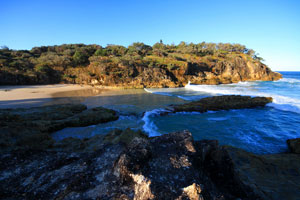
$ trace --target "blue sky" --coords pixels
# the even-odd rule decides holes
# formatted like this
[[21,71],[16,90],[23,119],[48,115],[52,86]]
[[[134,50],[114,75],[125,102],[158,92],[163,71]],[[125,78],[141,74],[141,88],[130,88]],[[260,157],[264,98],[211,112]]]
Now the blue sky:
[[133,0],[123,1],[112,0],[100,1],[84,0],[80,1],[72,0],[26,0],[22,1],[12,0],[0,0],[0,46],[5,45],[12,49],[30,49],[35,46],[50,45],[57,45],[67,43],[99,44],[104,46],[108,44],[120,44],[126,46],[137,41],[152,45],[162,39],[164,43],[173,43],[177,44],[181,41],[198,43],[203,41],[210,42],[226,42],[243,44],[259,53],[273,70],[289,70],[300,71],[300,0],[254,0],[248,1],[234,0],[177,0],[150,0]]

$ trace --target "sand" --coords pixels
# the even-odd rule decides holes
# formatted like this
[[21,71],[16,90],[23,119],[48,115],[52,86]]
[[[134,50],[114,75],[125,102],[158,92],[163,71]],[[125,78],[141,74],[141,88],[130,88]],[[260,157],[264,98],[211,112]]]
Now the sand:
[[[142,89],[126,89],[111,87],[107,87],[99,86],[95,87],[87,85],[65,84],[56,84],[52,85],[37,85],[15,86],[0,86],[0,108],[8,108],[27,107],[49,105],[54,104],[77,103],[86,103],[87,98],[93,96],[101,96],[105,97],[112,96],[118,96],[134,94],[143,93],[147,93]],[[99,101],[94,103],[96,104],[100,102]]]
[[35,99],[48,98],[52,98],[54,94],[58,93],[60,94],[55,96],[58,97],[65,97],[65,92],[74,91],[78,91],[90,89],[94,88],[92,86],[84,85],[62,84],[57,84],[53,85],[47,85],[25,86],[1,86],[0,89],[0,101],[9,101],[18,100]]
[[[84,97],[95,96],[108,90],[102,87],[98,88],[87,85],[62,84],[61,84],[57,84],[53,85],[45,85],[7,86],[0,86],[0,108],[10,108],[25,107],[40,106],[52,104],[73,103],[80,103],[84,101]],[[82,100],[78,99],[74,102],[72,101],[72,97],[80,97]]]

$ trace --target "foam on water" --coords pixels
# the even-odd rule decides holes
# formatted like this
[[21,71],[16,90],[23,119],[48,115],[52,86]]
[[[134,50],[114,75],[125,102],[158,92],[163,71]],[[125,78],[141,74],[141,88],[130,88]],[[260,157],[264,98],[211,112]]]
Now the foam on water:
[[275,82],[281,82],[294,83],[299,83],[300,85],[300,80],[299,79],[289,78],[283,78]]
[[149,137],[152,137],[161,135],[160,131],[159,133],[157,127],[154,123],[150,118],[151,117],[157,115],[158,115],[162,112],[167,112],[167,110],[163,109],[156,109],[149,111],[145,112],[145,113],[142,119],[144,122],[143,129],[147,134],[148,132]]
[[252,87],[257,85],[258,84],[255,80],[255,82],[242,82],[234,84],[222,85],[186,85],[185,89],[200,92],[207,93],[215,95],[244,95],[255,96],[272,97],[273,99],[273,103],[269,105],[277,109],[299,113],[300,113],[300,99],[298,99],[273,93],[270,89],[269,92],[264,92],[260,91],[258,87]]

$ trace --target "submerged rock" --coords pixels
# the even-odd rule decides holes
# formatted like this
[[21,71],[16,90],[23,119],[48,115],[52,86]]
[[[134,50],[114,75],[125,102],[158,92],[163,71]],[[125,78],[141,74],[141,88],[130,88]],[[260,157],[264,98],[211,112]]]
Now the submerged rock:
[[[217,141],[210,140],[194,141],[190,132],[186,131],[172,133],[153,138],[149,138],[141,133],[128,129],[124,131],[115,131],[106,136],[97,136],[85,140],[66,143],[68,145],[72,144],[75,149],[65,149],[58,145],[54,148],[41,151],[28,150],[7,152],[0,155],[0,196],[4,199],[142,199],[259,199],[297,199],[300,195],[300,156],[296,154],[255,155],[233,147],[219,146]],[[129,135],[130,139],[122,140]],[[77,147],[82,145],[82,149]]]
[[54,143],[53,139],[51,138],[50,133],[60,130],[67,127],[87,126],[100,123],[116,120],[119,119],[115,111],[101,107],[89,109],[84,105],[80,104],[67,104],[65,105],[59,105],[40,107],[27,108],[9,109],[0,109],[0,131],[1,135],[0,140],[1,151],[20,148],[24,148],[43,149],[51,147]]
[[300,154],[300,138],[295,138],[297,139],[291,139],[287,140],[287,142],[288,146],[292,153],[295,153]]
[[174,105],[172,106],[173,110],[173,112],[190,112],[194,111],[199,112],[206,112],[210,110],[213,111],[224,110],[235,109],[252,108],[264,106],[268,103],[270,103],[274,100],[270,97],[252,97],[248,96],[232,95],[225,95],[221,96],[216,96],[204,98],[197,101],[194,101],[189,103],[178,105]]

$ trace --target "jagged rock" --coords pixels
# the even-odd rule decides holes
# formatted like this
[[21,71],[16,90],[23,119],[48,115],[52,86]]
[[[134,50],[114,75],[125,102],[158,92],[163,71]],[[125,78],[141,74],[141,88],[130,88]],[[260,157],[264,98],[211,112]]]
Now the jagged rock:
[[300,154],[300,138],[295,138],[297,139],[291,139],[287,140],[287,142],[288,146],[292,153],[295,153]]
[[53,139],[51,138],[50,133],[67,127],[86,126],[116,120],[118,117],[115,111],[101,107],[89,109],[84,105],[80,104],[71,105],[70,103],[66,105],[59,105],[40,107],[27,108],[9,109],[0,109],[0,130],[1,136],[0,141],[1,151],[17,148],[22,148],[45,149],[51,147],[54,143]]
[[[130,66],[124,66],[120,64],[111,64],[102,65],[95,62],[84,68],[69,68],[66,74],[73,74],[77,77],[74,81],[79,84],[97,84],[107,86],[130,88],[151,88],[174,87],[181,87],[186,85],[189,81],[194,84],[208,84],[210,85],[236,83],[242,81],[253,81],[257,80],[270,81],[281,79],[282,75],[273,71],[265,65],[257,61],[249,61],[245,56],[232,55],[232,58],[222,59],[218,60],[218,59],[208,62],[204,62],[199,59],[192,62],[185,62],[185,65],[180,67],[179,66],[172,69],[156,67],[150,67],[142,65]],[[94,72],[94,77],[87,76],[87,72]],[[123,72],[118,75],[114,72]]]
[[201,112],[206,112],[209,110],[215,111],[222,110],[236,109],[249,108],[253,108],[257,107],[264,106],[268,103],[272,103],[272,98],[270,97],[252,97],[248,96],[232,95],[226,95],[222,96],[217,96],[204,98],[197,101],[194,101],[189,103],[178,105],[173,105],[172,108],[173,108],[173,112],[183,112],[181,111],[190,112],[194,111]]
[[[219,146],[217,141],[206,140],[200,141],[194,141],[190,132],[186,131],[172,133],[153,138],[147,138],[143,134],[128,129],[124,131],[114,131],[108,136],[96,136],[86,140],[71,139],[55,144],[52,148],[38,151],[30,150],[22,150],[6,152],[0,155],[0,195],[2,199],[141,199],[212,199],[216,200],[231,199],[298,199],[300,192],[299,182],[300,178],[300,155],[291,153],[268,155],[255,155],[236,148],[225,146]],[[131,139],[123,141],[122,133],[127,136],[132,135]],[[69,149],[65,149],[64,145],[70,145]],[[114,141],[113,137],[119,138]]]

